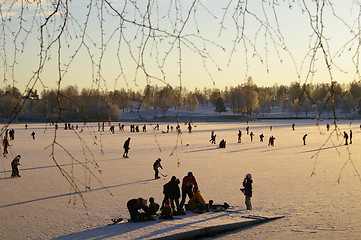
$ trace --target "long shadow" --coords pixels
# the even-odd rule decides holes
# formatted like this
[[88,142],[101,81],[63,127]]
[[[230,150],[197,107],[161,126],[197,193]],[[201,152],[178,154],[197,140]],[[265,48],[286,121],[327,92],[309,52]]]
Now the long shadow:
[[[87,230],[80,232],[56,238],[54,240],[67,240],[65,239],[74,240],[87,240],[94,239],[99,240],[106,239],[117,236],[121,239],[121,235],[150,226],[158,223],[160,221],[152,221],[148,222],[144,222],[132,223],[131,222],[123,224],[116,224],[118,225],[100,227],[95,229]],[[165,232],[174,230],[194,224],[222,217],[230,213],[225,213],[220,215],[219,215],[205,219],[198,220],[181,224],[176,224],[173,226],[166,228],[160,229],[150,233],[147,235],[132,239],[135,240],[148,239],[154,236]],[[171,221],[177,221],[186,218],[194,217],[196,214],[190,214],[183,217],[179,219],[168,220]]]
[[236,150],[228,151],[229,153],[242,152],[247,151],[258,150],[267,148],[267,146],[263,146],[261,147],[257,147],[247,148],[243,148]]
[[[55,168],[59,167],[55,165],[49,165],[47,166],[43,166],[28,168],[21,168],[21,171],[26,171],[42,169]],[[88,163],[90,162],[74,162],[76,163],[60,164],[59,165],[60,167],[69,166],[84,164]],[[96,161],[96,163],[102,162],[111,161],[119,160],[121,158],[116,158],[112,159],[108,159]],[[7,173],[12,171],[10,170],[6,170],[4,171],[0,171],[0,173]]]
[[207,151],[216,150],[219,148],[215,147],[211,147],[213,148],[208,148],[195,150],[186,151],[190,153],[193,152],[200,152]]
[[326,150],[336,148],[343,146],[344,145],[340,145],[336,146],[332,146],[328,147],[320,148],[315,149],[301,152],[297,152],[300,153],[305,153],[314,152]]
[[[184,224],[178,224],[171,226],[167,228],[160,229],[150,233],[148,235],[137,238],[132,239],[134,240],[138,240],[146,238],[149,238],[165,232],[168,232],[181,228],[191,225],[203,222],[205,222],[222,217],[226,215],[228,215],[230,214],[226,212],[222,214],[221,214],[211,217],[204,219],[197,220],[192,222],[182,223]],[[195,215],[193,215],[188,216],[191,217]]]
[[110,186],[97,188],[89,190],[82,191],[56,195],[52,196],[35,199],[25,201],[14,203],[9,204],[0,206],[0,208],[3,208],[15,206],[30,203],[35,202],[52,199],[62,197],[74,195],[81,193],[82,194],[96,191],[101,190],[114,188],[128,185],[142,183],[147,183],[155,180],[153,179],[149,179],[147,180],[142,180],[140,181],[127,183],[114,185]]
[[287,149],[298,148],[301,146],[297,145],[296,146],[282,147],[268,146],[268,149],[261,152],[263,152],[275,151]]

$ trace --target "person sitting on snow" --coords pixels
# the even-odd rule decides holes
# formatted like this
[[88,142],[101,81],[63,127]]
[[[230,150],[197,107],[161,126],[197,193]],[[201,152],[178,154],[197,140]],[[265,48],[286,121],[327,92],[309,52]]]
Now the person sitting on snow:
[[165,204],[162,209],[161,214],[159,218],[162,219],[173,219],[173,211],[170,205],[170,201],[168,199],[165,203]]
[[219,144],[219,148],[226,148],[226,141],[223,139],[222,139]]
[[204,211],[204,207],[205,201],[203,196],[199,190],[198,187],[194,187],[193,191],[194,193],[194,194],[190,200],[189,199],[188,205],[188,209],[193,211],[194,212],[202,212]]
[[150,197],[149,200],[150,204],[149,205],[149,213],[152,215],[156,215],[158,210],[159,210],[159,204],[158,204],[154,202],[154,198],[152,197]]

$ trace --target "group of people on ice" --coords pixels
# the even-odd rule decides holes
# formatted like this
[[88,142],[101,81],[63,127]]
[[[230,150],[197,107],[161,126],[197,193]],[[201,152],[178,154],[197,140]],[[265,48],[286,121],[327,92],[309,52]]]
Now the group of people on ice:
[[[187,210],[196,213],[201,213],[214,210],[220,211],[221,210],[227,210],[230,206],[226,203],[222,204],[214,204],[213,200],[209,200],[207,204],[200,191],[195,177],[191,171],[183,178],[181,187],[179,188],[180,180],[173,176],[171,177],[170,181],[163,185],[163,194],[164,196],[161,205],[155,203],[153,196],[149,198],[149,206],[146,199],[139,197],[141,198],[132,199],[127,202],[127,206],[130,216],[130,220],[133,222],[146,221],[155,220],[154,216],[158,214],[160,219],[171,219],[176,215],[185,215]],[[245,197],[246,210],[252,210],[251,198],[252,196],[252,175],[248,173],[243,180],[241,190]],[[189,200],[187,204],[185,203],[188,196]]]

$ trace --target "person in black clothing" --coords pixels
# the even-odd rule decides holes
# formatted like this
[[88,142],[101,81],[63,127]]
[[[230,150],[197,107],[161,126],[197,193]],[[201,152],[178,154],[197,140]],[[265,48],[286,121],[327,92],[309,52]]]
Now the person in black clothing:
[[150,197],[149,200],[149,213],[152,215],[157,215],[157,211],[159,210],[159,204],[155,203],[155,201],[153,197]]
[[[137,198],[139,199],[132,199],[127,202],[127,207],[130,214],[131,220],[131,221],[135,222],[144,221],[154,220],[150,213],[149,208],[147,205],[147,200],[146,200],[142,198]],[[143,210],[143,212],[138,211],[140,210]]]
[[252,210],[251,198],[252,196],[252,182],[253,184],[252,176],[249,172],[244,179],[243,182],[243,187],[245,188],[241,188],[241,191],[244,193],[245,197],[245,202],[247,210]]
[[305,134],[302,139],[303,139],[303,145],[306,145],[306,140],[307,134]]
[[254,133],[252,131],[250,134],[251,143],[253,141]]
[[188,174],[183,178],[182,183],[181,192],[182,190],[182,198],[180,204],[180,209],[183,209],[184,204],[187,196],[191,199],[198,188],[198,185],[195,177],[194,176],[192,172],[188,172]]
[[123,156],[124,158],[128,158],[128,154],[130,147],[129,148],[131,138],[129,136],[128,139],[125,141],[123,146],[124,150]]
[[350,130],[349,139],[350,140],[349,143],[352,144],[352,130]]
[[219,144],[219,148],[226,148],[226,141],[223,139],[222,139]]
[[344,130],[343,134],[345,141],[345,145],[348,145],[348,140],[349,136],[348,135]]
[[155,172],[155,179],[159,179],[160,178],[159,176],[159,172],[158,168],[164,169],[163,168],[161,164],[161,160],[159,157],[153,164],[153,168]]
[[242,131],[240,129],[237,136],[238,136],[238,143],[242,143],[241,142]]
[[18,166],[21,164],[19,163],[20,161],[21,156],[19,155],[17,155],[13,161],[11,163],[12,170],[12,174],[11,177],[22,177],[19,175],[19,171]]
[[264,137],[263,132],[260,136],[259,134],[260,142],[263,142]]
[[31,134],[33,140],[35,140],[35,133],[34,130]]
[[4,149],[3,154],[5,154],[3,155],[8,154],[8,148],[10,145],[9,141],[6,137],[6,135],[3,140],[3,145]]
[[168,199],[170,202],[171,207],[173,211],[173,213],[180,213],[181,209],[180,211],[179,199],[181,195],[180,190],[179,183],[180,185],[180,180],[178,179],[174,176],[172,176],[171,180],[163,186],[163,189],[164,199],[162,203],[162,209]]
[[214,131],[212,131],[211,134],[211,138],[209,142],[211,142],[211,144],[216,144],[216,134],[215,136]]

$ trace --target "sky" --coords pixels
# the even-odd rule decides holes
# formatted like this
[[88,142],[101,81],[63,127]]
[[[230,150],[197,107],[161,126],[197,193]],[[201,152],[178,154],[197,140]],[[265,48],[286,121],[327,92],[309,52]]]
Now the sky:
[[[36,89],[53,88],[60,82],[62,87],[75,84],[80,88],[99,88],[103,90],[125,89],[142,90],[147,84],[162,86],[182,86],[189,90],[208,88],[217,88],[222,89],[243,84],[250,75],[257,86],[288,85],[292,82],[309,83],[328,83],[333,80],[343,84],[359,79],[356,73],[358,46],[357,40],[359,4],[355,1],[298,1],[290,3],[282,1],[275,5],[273,0],[265,1],[193,1],[189,0],[175,1],[156,0],[148,1],[112,1],[111,6],[105,1],[69,1],[67,6],[63,0],[56,13],[52,15],[56,6],[49,1],[33,2],[11,1],[7,0],[0,5],[1,27],[0,37],[1,85],[13,85],[22,90],[32,86]],[[320,47],[314,57],[310,51],[318,41],[312,29],[322,25],[323,33],[322,43],[327,52],[326,58],[331,67],[331,73],[327,69],[324,52]],[[318,24],[310,23],[310,19],[319,20]],[[145,14],[149,8],[149,15]]]

